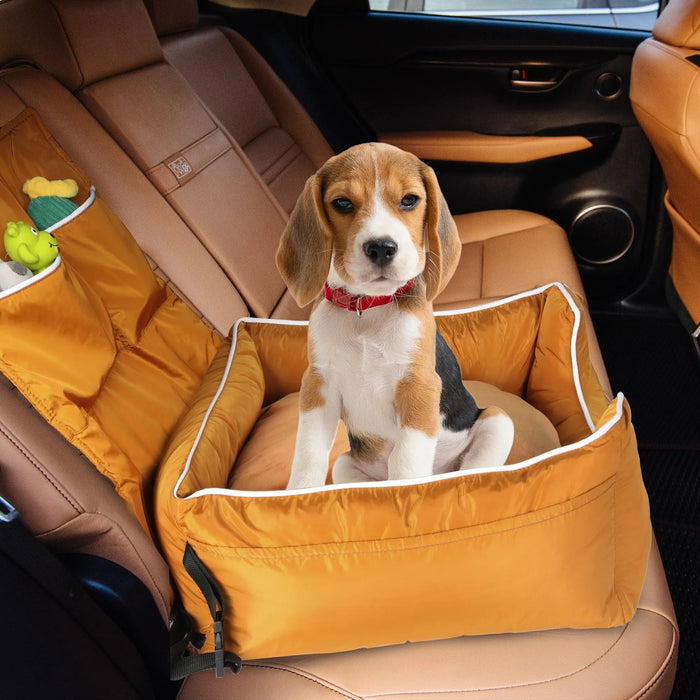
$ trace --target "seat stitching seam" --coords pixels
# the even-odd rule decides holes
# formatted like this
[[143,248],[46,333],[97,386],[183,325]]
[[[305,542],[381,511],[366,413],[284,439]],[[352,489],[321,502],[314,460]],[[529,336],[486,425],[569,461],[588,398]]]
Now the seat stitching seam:
[[[673,640],[674,642],[672,651],[668,654],[664,664],[659,670],[654,678],[638,697],[640,699],[648,695],[659,683],[670,665],[675,653],[674,653],[677,648],[677,644],[678,634],[675,627],[672,624],[673,630]],[[652,613],[656,615],[668,619],[664,616],[654,612]]]
[[83,512],[79,507],[51,476],[39,463],[12,434],[8,432],[2,427],[0,427],[0,432],[15,448],[22,455],[49,481],[55,489],[79,515]]
[[342,690],[325,683],[319,678],[313,677],[295,669],[282,666],[248,663],[244,663],[244,666],[252,668],[270,669],[292,674],[302,679],[316,684],[340,696],[353,700],[359,700],[357,695]]
[[301,154],[301,150],[296,142],[292,142],[283,150],[276,156],[273,162],[266,168],[264,172],[268,171],[275,165],[284,159],[291,152],[296,149]]
[[[447,690],[435,690],[417,691],[421,693],[426,692],[445,694],[468,692],[488,692],[496,690],[504,690],[512,688],[521,688],[534,687],[548,684],[574,677],[592,667],[610,654],[623,638],[628,625],[625,626],[617,640],[602,654],[586,665],[569,673],[553,678],[542,681],[537,681],[520,684],[515,684],[500,686],[493,686],[486,688],[462,688]],[[641,695],[634,696],[639,700],[649,693],[663,675],[664,671],[669,665],[673,656],[673,651],[667,657],[665,661],[651,685],[643,690]],[[372,697],[389,697],[399,693],[398,692],[372,694]],[[646,611],[665,619],[668,619],[664,616],[652,611]],[[674,626],[673,630],[674,642],[674,648],[677,634]]]
[[[419,691],[428,693],[427,692],[444,694],[461,693],[467,690],[467,692],[487,692],[497,690],[501,690],[533,687],[545,685],[573,677],[583,672],[592,667],[608,655],[620,642],[627,627],[627,625],[615,642],[599,656],[586,665],[571,672],[547,680],[497,686],[492,686],[485,688],[459,688],[440,691],[441,690]],[[392,692],[373,695],[372,697],[389,697],[397,693]]]

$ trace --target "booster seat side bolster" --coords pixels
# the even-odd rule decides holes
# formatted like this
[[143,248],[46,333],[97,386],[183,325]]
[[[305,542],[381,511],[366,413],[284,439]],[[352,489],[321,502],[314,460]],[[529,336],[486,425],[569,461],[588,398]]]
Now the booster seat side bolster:
[[255,344],[243,323],[239,322],[234,327],[231,339],[220,346],[190,404],[190,408],[175,427],[163,455],[159,469],[157,484],[167,484],[166,489],[176,499],[182,499],[204,488],[226,488],[231,468],[256,421],[263,403],[265,381],[261,363]]
[[265,381],[265,393],[264,404],[268,405],[288,394],[299,391],[303,374],[308,364],[307,347],[308,321],[278,321],[274,319],[244,319],[239,323],[250,335],[253,340],[260,359]]

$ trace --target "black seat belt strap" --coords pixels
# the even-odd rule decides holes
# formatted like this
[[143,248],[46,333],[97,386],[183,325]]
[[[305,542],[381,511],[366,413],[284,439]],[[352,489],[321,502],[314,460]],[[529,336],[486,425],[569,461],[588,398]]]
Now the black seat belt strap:
[[237,673],[241,670],[242,662],[238,656],[224,650],[224,641],[223,626],[225,610],[225,604],[221,589],[209,570],[204,565],[198,557],[188,542],[185,547],[183,562],[184,568],[199,588],[204,597],[214,621],[214,639],[215,651],[203,654],[196,654],[180,658],[171,665],[171,680],[178,680],[186,676],[201,670],[215,668],[217,678],[223,677],[225,668],[229,668],[233,673]]

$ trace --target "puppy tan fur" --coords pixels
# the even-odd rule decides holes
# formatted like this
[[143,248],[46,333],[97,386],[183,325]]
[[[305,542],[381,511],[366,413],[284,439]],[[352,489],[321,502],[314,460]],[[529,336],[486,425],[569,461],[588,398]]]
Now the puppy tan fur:
[[317,487],[325,483],[329,451],[340,419],[344,420],[350,440],[351,450],[335,462],[333,482],[412,478],[463,468],[503,464],[512,445],[513,425],[507,415],[498,409],[480,410],[463,386],[458,362],[436,329],[430,302],[443,290],[458,265],[461,247],[457,230],[432,169],[412,155],[387,144],[359,144],[332,158],[307,182],[283,234],[277,254],[277,266],[300,307],[315,302],[309,325],[309,367],[304,375],[300,395],[300,417],[289,488]]

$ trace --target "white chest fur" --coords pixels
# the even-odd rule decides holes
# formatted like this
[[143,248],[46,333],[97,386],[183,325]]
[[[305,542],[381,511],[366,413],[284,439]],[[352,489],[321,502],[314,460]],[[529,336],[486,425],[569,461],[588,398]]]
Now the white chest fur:
[[322,404],[301,412],[294,458],[288,489],[322,485],[328,466],[328,453],[341,416],[349,433],[358,441],[356,449],[337,458],[332,476],[336,483],[374,479],[422,478],[452,469],[504,463],[512,442],[512,421],[502,412],[487,419],[480,418],[473,427],[454,432],[443,426],[436,437],[401,423],[397,409],[397,383],[405,377],[415,359],[423,329],[419,318],[389,305],[367,310],[360,316],[322,301],[313,312],[309,332],[311,362],[322,384]]
[[396,384],[405,374],[414,357],[421,328],[419,320],[413,314],[400,312],[392,305],[366,310],[361,316],[346,310],[322,302],[314,311],[310,330],[313,352],[313,363],[323,375],[327,390],[340,398],[342,415],[346,418],[348,431],[354,434],[378,435],[391,440],[398,428],[396,419],[394,401]]

